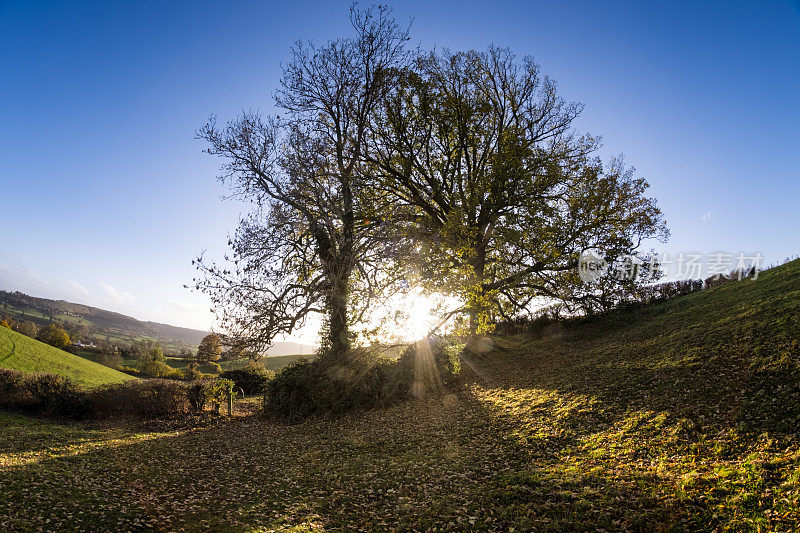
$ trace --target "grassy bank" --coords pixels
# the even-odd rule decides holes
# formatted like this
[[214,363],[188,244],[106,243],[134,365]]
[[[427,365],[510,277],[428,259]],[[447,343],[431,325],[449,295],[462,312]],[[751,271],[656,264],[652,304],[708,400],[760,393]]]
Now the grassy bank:
[[73,380],[83,387],[92,387],[105,384],[120,382],[132,378],[118,371],[58,349],[16,332],[0,327],[0,368],[9,368],[29,372],[44,372],[60,374]]
[[544,339],[526,335],[493,339],[493,350],[464,362],[468,372],[458,392],[440,399],[408,402],[386,409],[352,413],[337,419],[312,419],[296,425],[282,425],[244,414],[206,427],[160,429],[63,425],[0,414],[0,526],[4,529],[110,529],[124,526],[144,529],[341,531],[385,529],[500,530],[678,530],[791,531],[800,521],[800,379],[798,349],[800,326],[800,261],[764,273],[758,280],[737,282],[565,329],[553,327]]

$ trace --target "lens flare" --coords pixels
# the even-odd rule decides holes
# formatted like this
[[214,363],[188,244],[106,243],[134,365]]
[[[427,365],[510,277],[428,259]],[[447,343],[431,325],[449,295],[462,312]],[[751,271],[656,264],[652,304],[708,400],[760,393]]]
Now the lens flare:
[[392,333],[401,340],[408,342],[424,338],[434,326],[438,325],[439,319],[436,314],[437,302],[435,297],[426,295],[418,290],[410,292],[397,306],[399,319]]

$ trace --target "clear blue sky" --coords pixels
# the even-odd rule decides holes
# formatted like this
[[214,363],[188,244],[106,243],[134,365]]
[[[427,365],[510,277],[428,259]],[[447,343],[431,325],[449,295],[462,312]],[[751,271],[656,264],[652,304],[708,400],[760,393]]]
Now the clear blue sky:
[[[0,288],[94,304],[142,318],[201,328],[211,326],[207,300],[182,288],[194,275],[190,260],[203,249],[218,257],[244,206],[219,200],[225,191],[215,179],[218,162],[203,155],[193,133],[212,112],[226,120],[245,107],[268,109],[289,45],[297,38],[324,40],[347,32],[347,2],[66,2],[0,1]],[[770,263],[800,252],[800,208],[800,10],[796,2],[776,0],[753,2],[405,2],[394,5],[398,20],[414,18],[413,38],[424,47],[483,48],[493,42],[533,56],[558,83],[563,96],[587,104],[578,128],[605,137],[604,154],[623,154],[651,184],[673,232],[667,251],[760,251]]]

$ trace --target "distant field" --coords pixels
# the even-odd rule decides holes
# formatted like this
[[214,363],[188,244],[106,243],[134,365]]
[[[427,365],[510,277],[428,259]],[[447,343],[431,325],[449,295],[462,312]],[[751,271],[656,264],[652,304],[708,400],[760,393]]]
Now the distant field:
[[[32,320],[41,326],[52,321],[64,324],[69,322],[89,327],[96,326],[90,321],[83,317],[59,313],[52,314],[36,309],[5,304],[0,310],[0,314],[8,314],[18,320]],[[132,335],[112,326],[110,330],[92,331],[86,335],[92,339],[116,343],[123,345],[128,345],[134,341],[149,340],[162,343],[163,349],[177,353],[184,346],[177,342],[163,339],[151,335],[137,334]]]
[[273,356],[265,357],[260,360],[268,370],[277,370],[297,361],[304,358],[309,359],[313,358],[313,356],[307,354],[305,355],[295,355]]
[[44,372],[60,374],[72,379],[82,386],[87,387],[92,387],[104,384],[121,382],[132,377],[110,368],[60,350],[6,328],[0,327],[0,367],[30,372]]
[[[313,356],[307,355],[285,355],[281,356],[270,356],[262,358],[260,361],[267,369],[276,371],[287,365],[297,361],[302,358],[310,358]],[[249,360],[245,359],[227,361],[217,361],[223,371],[238,369],[242,368],[248,364]],[[177,369],[184,369],[188,365],[188,361],[179,358],[167,357],[165,362],[170,366]],[[77,354],[82,358],[99,363],[101,362],[102,356],[96,353],[86,350],[78,350]],[[138,367],[139,361],[135,359],[126,357],[122,359],[122,365],[134,368]],[[211,364],[202,361],[199,365],[199,371],[206,373],[211,373],[212,369]]]
[[41,311],[29,308],[15,306],[6,304],[2,310],[3,314],[9,314],[19,319],[49,319],[49,315],[47,315]]
[[92,332],[87,335],[92,339],[114,343],[121,346],[128,346],[135,341],[147,341],[160,342],[164,350],[168,352],[177,353],[183,346],[175,342],[165,341],[156,337],[147,335],[137,335],[131,336],[115,331],[110,333],[106,332]]

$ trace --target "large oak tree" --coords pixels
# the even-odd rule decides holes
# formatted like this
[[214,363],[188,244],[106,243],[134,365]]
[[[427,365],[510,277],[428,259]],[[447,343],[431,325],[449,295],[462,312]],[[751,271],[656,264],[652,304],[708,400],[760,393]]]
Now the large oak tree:
[[555,83],[541,75],[539,66],[527,57],[519,62],[508,49],[491,48],[484,52],[434,52],[420,55],[385,99],[373,123],[367,159],[379,169],[391,203],[407,212],[401,223],[414,252],[410,262],[419,279],[432,290],[454,294],[464,302],[473,335],[489,329],[493,319],[515,315],[540,299],[588,303],[603,296],[593,287],[576,283],[579,252],[592,248],[612,259],[623,253],[635,253],[646,238],[666,238],[667,230],[655,201],[645,195],[648,184],[618,159],[604,165],[596,156],[599,139],[575,133],[574,123],[582,108],[558,97]]

